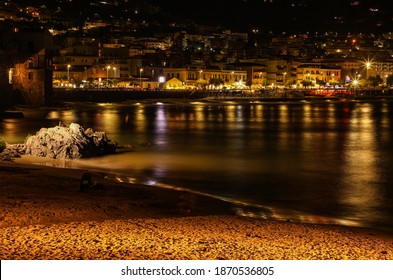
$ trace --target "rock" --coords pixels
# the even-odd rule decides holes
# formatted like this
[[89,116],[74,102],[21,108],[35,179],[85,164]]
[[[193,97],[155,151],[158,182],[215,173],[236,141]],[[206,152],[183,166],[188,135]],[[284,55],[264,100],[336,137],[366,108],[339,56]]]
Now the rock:
[[0,160],[3,161],[13,161],[14,157],[15,158],[21,157],[21,155],[24,155],[26,150],[26,145],[22,144],[8,144],[7,142],[6,147],[0,154]]
[[99,156],[116,152],[116,143],[114,144],[108,139],[105,132],[97,132],[90,128],[84,130],[83,127],[73,122],[69,127],[63,126],[59,126],[48,128],[42,128],[34,135],[28,138],[26,142],[26,154],[43,157],[69,159],[83,158]]

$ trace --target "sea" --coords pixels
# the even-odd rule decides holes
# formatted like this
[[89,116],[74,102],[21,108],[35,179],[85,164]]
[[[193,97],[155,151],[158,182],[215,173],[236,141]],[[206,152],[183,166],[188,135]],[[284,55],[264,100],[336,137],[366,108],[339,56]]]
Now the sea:
[[0,136],[9,143],[23,143],[28,135],[34,135],[40,128],[77,123],[83,127],[105,132],[110,140],[128,148],[116,154],[95,158],[74,160],[67,163],[65,167],[90,169],[109,173],[115,179],[132,184],[139,183],[159,187],[184,190],[213,197],[233,203],[237,215],[248,216],[263,219],[285,220],[303,223],[330,224],[369,228],[393,233],[393,101],[388,99],[358,100],[321,99],[311,100],[219,100],[148,99],[126,101],[119,103],[66,103],[63,107],[21,108],[25,118],[0,120]]

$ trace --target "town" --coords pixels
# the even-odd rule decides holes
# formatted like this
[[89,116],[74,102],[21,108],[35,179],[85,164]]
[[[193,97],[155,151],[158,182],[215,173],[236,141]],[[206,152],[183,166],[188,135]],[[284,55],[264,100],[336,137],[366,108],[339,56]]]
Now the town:
[[[156,7],[146,4],[135,7],[128,1],[57,1],[44,5],[38,1],[9,1],[0,1],[0,82],[2,107],[16,103],[38,106],[47,104],[55,92],[112,89],[127,91],[238,91],[256,93],[266,90],[288,89],[293,90],[312,89],[315,94],[353,93],[361,89],[388,90],[393,83],[393,32],[352,32],[326,31],[276,32],[256,29],[238,30],[181,21],[173,21]],[[382,10],[370,7],[365,11],[375,18]],[[385,22],[375,21],[376,29]],[[361,4],[357,1],[350,4],[355,8]],[[72,12],[76,16],[67,18]]]

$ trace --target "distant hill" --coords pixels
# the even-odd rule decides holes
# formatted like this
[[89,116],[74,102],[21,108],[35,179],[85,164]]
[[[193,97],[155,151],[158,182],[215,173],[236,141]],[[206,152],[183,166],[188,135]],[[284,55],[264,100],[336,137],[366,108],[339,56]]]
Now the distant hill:
[[393,23],[392,19],[393,15],[392,11],[389,7],[389,1],[377,0],[317,0],[234,0],[230,1],[224,0],[200,0],[183,5],[176,1],[149,0],[149,2],[160,7],[164,11],[172,13],[194,21],[198,23],[205,23],[215,25],[227,26],[231,28],[245,29],[247,30],[255,27],[260,29],[280,31],[313,31],[318,30],[323,31],[330,30],[360,32],[365,32],[392,31]]
[[84,20],[127,21],[127,20],[154,23],[157,27],[158,23],[165,28],[174,22],[180,23],[185,26],[195,24],[217,26],[246,32],[253,28],[266,32],[272,31],[279,32],[335,31],[340,32],[368,32],[377,33],[393,31],[393,10],[388,7],[391,1],[385,0],[262,0],[202,0],[187,2],[182,1],[142,0],[74,0],[70,1],[56,0],[14,0],[10,3],[25,6],[30,5],[44,7],[51,10],[56,17],[61,17],[67,20],[71,19],[82,24]]

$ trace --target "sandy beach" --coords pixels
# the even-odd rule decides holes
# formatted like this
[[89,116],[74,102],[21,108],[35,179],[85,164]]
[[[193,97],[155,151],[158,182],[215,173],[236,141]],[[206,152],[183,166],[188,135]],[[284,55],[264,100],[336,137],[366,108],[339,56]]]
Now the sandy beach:
[[206,260],[214,259],[237,260],[347,260],[393,260],[393,236],[369,230],[331,225],[317,225],[265,220],[235,216],[231,204],[211,198],[183,192],[140,185],[132,185],[105,179],[105,174],[93,172],[93,177],[102,187],[86,193],[80,192],[80,178],[85,170],[55,168],[37,165],[28,165],[12,162],[0,162],[0,258],[4,260],[43,260],[51,259],[74,260],[88,259],[93,260],[118,260],[122,259],[139,260],[185,260],[189,259]]

